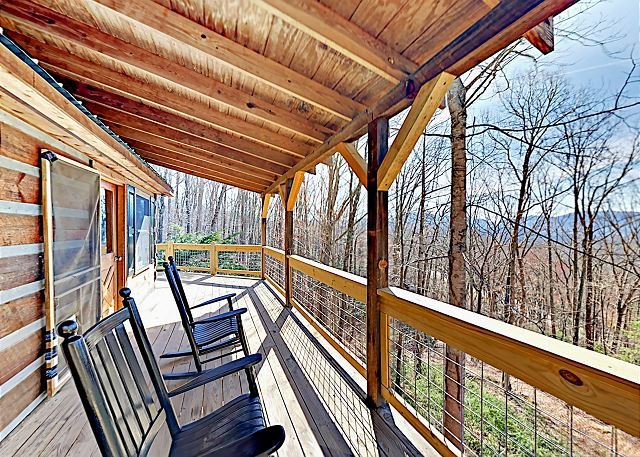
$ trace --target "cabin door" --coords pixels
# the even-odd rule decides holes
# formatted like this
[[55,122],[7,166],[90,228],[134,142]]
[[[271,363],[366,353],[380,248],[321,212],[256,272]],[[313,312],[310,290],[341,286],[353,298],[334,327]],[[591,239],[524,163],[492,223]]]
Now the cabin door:
[[101,283],[102,293],[101,316],[103,317],[114,312],[116,308],[118,283],[118,262],[120,259],[117,254],[117,202],[116,193],[117,189],[115,185],[108,182],[102,181],[100,195],[101,233]]

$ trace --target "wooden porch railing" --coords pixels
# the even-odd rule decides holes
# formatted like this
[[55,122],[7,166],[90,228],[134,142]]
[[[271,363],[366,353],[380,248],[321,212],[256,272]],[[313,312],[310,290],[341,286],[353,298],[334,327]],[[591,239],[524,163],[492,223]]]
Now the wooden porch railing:
[[[619,436],[633,440],[640,435],[640,367],[398,288],[378,289],[381,308],[381,325],[382,395],[443,455],[460,455],[459,451],[444,439],[443,416],[445,346],[450,345],[466,354],[465,383],[460,386],[465,392],[464,419],[464,453],[471,455],[534,454],[569,455],[624,455],[617,443]],[[293,254],[289,259],[291,290],[290,304],[361,374],[366,377],[366,279]],[[216,267],[218,273],[261,275],[275,290],[284,295],[284,251],[270,247],[220,245],[195,248],[191,245],[173,244],[173,250],[209,250],[217,266],[219,252],[254,253],[259,259],[260,266],[245,269]],[[170,254],[171,246],[159,244],[158,249]],[[195,266],[194,271],[207,268]]]
[[169,256],[173,257],[179,269],[187,271],[207,272],[214,274],[247,275],[259,277],[262,273],[262,264],[261,257],[262,247],[258,245],[233,245],[213,243],[209,244],[177,243],[169,242],[156,244],[156,253],[157,265],[166,260]]

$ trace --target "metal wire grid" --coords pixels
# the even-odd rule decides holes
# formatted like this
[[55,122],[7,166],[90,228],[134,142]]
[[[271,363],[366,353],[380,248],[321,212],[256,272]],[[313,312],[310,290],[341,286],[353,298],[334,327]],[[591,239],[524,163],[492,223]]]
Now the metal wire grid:
[[292,292],[294,300],[316,319],[338,343],[348,351],[364,366],[366,358],[366,307],[364,303],[360,302],[297,270],[292,270]]
[[[466,355],[464,365],[464,381],[461,386],[464,393],[463,445],[465,454],[481,456],[609,456],[640,455],[640,440],[625,434],[555,397],[539,390],[513,377],[506,377],[503,372],[479,360]],[[391,389],[398,398],[413,409],[433,428],[444,434],[445,363],[447,359],[445,344],[395,319],[389,319],[389,365]],[[452,364],[458,365],[455,361],[448,359]]]
[[261,265],[261,252],[240,252],[218,251],[218,263],[217,267],[220,269],[256,271],[260,271]]
[[285,288],[284,283],[284,264],[278,260],[265,253],[265,274],[270,278],[283,289]]
[[174,254],[174,260],[178,267],[187,267],[210,268],[210,254],[208,250],[175,249]]
[[318,350],[309,338],[291,318],[287,318],[283,325],[280,333],[291,353],[309,381],[314,387],[327,412],[340,431],[353,454],[357,456],[381,456],[377,448],[376,432],[372,420],[370,411],[352,387],[344,380],[340,374]]
[[161,266],[163,262],[168,261],[166,254],[166,249],[161,249],[156,246],[155,256],[156,260],[156,265]]

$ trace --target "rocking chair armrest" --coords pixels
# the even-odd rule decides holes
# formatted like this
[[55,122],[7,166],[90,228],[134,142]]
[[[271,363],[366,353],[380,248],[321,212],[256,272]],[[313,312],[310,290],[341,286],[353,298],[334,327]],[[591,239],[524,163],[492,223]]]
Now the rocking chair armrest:
[[221,446],[214,449],[208,450],[198,455],[202,457],[216,456],[217,457],[235,457],[243,455],[260,456],[265,456],[270,455],[279,449],[285,441],[285,429],[280,425],[273,425],[254,432],[248,435]]
[[228,293],[230,294],[223,295],[206,301],[190,307],[192,309],[193,309],[211,304],[221,301],[225,300],[230,299],[236,296],[236,293]]
[[246,308],[241,308],[236,310],[235,310],[203,319],[199,319],[193,323],[193,325],[210,323],[232,318],[237,316],[238,317],[248,311]]
[[190,381],[169,392],[169,397],[179,395],[208,383],[239,371],[245,369],[249,368],[258,363],[262,360],[262,354],[256,353],[227,363],[219,367],[202,371],[202,372]]

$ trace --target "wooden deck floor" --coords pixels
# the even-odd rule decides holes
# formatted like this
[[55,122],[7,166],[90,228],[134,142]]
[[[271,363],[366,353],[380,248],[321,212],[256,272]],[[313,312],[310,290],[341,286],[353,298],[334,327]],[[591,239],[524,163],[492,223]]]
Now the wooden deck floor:
[[[252,279],[184,273],[183,277],[188,295],[195,303],[232,291],[238,294],[238,306],[249,309],[243,320],[251,351],[263,353],[263,361],[257,368],[258,384],[268,423],[284,425],[287,435],[286,441],[278,456],[316,456],[437,455],[393,409],[371,413],[362,402],[364,379],[341,358],[298,314],[283,307],[281,301],[264,282]],[[99,453],[74,386],[69,381],[58,395],[43,402],[0,444],[0,456],[91,456]],[[140,304],[141,314],[156,354],[187,347],[187,343],[167,284],[160,274],[154,292]],[[245,375],[235,375],[199,388],[173,400],[181,423],[186,423],[212,411],[247,389]],[[184,371],[192,362],[187,358],[160,362],[162,371]],[[215,313],[217,309],[203,309],[200,314]],[[222,359],[209,365],[214,366],[226,360]]]

